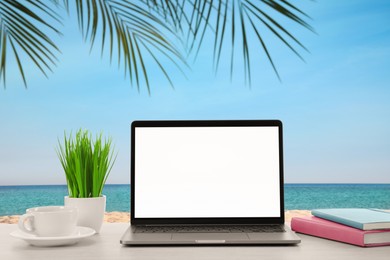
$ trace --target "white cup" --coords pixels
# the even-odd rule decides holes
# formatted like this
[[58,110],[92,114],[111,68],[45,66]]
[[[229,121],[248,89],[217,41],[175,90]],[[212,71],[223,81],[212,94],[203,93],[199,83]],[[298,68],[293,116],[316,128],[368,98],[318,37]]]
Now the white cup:
[[55,237],[71,235],[75,231],[77,222],[78,215],[78,211],[76,207],[54,206],[47,206],[41,207],[30,208],[26,210],[26,214],[22,215],[19,220],[18,225],[21,230],[28,233],[34,234],[41,237]]

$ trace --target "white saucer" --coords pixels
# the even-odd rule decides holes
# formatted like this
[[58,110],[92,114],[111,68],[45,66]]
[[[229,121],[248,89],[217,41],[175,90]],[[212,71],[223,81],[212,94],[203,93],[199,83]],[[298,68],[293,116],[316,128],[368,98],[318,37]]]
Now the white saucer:
[[92,236],[96,233],[95,230],[87,227],[78,226],[73,234],[68,236],[54,237],[40,237],[36,235],[32,234],[26,233],[20,230],[17,230],[9,234],[14,237],[21,239],[34,246],[58,246],[69,245],[77,243],[81,239]]

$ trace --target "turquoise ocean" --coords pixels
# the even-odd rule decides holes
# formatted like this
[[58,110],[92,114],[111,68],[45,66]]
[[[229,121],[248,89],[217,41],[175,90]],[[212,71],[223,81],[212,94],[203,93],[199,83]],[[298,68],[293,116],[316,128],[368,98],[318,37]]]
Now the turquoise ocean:
[[[367,208],[390,209],[390,184],[285,184],[285,210],[301,209],[309,210],[317,208],[339,208],[350,207]],[[41,186],[0,186],[0,216],[9,215],[19,215],[24,213],[26,208],[49,205],[63,205],[64,196],[68,195],[66,185],[43,185]],[[115,211],[130,212],[130,185],[119,185],[106,185],[103,192],[107,197],[107,212]]]

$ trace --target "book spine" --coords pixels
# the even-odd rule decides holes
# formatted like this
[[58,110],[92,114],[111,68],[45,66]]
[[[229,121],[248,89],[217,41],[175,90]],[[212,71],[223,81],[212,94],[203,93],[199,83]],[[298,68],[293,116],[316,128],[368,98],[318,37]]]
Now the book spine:
[[352,227],[362,230],[364,230],[364,225],[361,223],[338,217],[333,215],[327,214],[319,211],[313,210],[311,211],[312,215],[313,215],[320,218],[328,220],[346,225]]
[[338,224],[334,225],[330,224],[326,224],[310,220],[311,219],[297,218],[293,218],[291,222],[291,228],[295,231],[301,233],[315,236],[337,241],[343,242],[360,246],[365,247],[364,240],[364,235],[362,231],[356,230],[352,228],[339,227]]

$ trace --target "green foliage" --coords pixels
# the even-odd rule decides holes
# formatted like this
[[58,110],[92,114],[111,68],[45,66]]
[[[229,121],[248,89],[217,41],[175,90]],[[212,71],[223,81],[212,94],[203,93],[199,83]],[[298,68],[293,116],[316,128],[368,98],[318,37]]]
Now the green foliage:
[[57,26],[61,24],[60,17],[57,11],[58,5],[56,0],[44,1],[40,0],[30,1],[0,0],[0,77],[5,87],[6,81],[6,73],[9,56],[13,55],[26,88],[27,84],[24,67],[24,60],[30,59],[37,68],[47,77],[47,71],[52,71],[53,66],[55,66],[59,49],[50,37],[50,33],[61,34]]
[[90,44],[91,49],[96,45],[100,46],[101,53],[109,56],[111,61],[117,59],[118,66],[124,67],[125,75],[129,76],[131,84],[140,88],[143,84],[150,93],[150,78],[158,68],[172,85],[170,66],[182,72],[182,68],[188,68],[187,61],[192,54],[196,57],[203,43],[206,38],[212,39],[212,46],[205,46],[213,49],[214,71],[218,70],[221,59],[227,58],[230,65],[230,75],[233,76],[235,68],[243,68],[246,82],[251,84],[251,61],[260,58],[269,62],[278,78],[280,77],[272,55],[276,50],[268,39],[274,38],[302,60],[301,51],[308,51],[293,31],[303,28],[313,32],[315,31],[307,21],[311,19],[296,3],[302,6],[306,1],[276,0],[167,0],[162,1],[148,0],[38,0],[32,1],[22,0],[0,0],[0,79],[6,84],[6,70],[10,55],[14,57],[25,86],[28,86],[24,69],[25,60],[30,60],[44,75],[56,65],[57,55],[61,52],[51,36],[61,34],[61,25],[66,11],[76,17],[84,40]]
[[102,138],[102,134],[96,136],[95,140],[92,139],[90,131],[79,129],[74,138],[71,133],[68,137],[65,132],[64,141],[63,145],[59,142],[57,153],[65,172],[68,187],[69,197],[76,198],[101,197],[102,193],[103,187],[111,170],[116,158],[113,155],[111,138],[103,140]]

